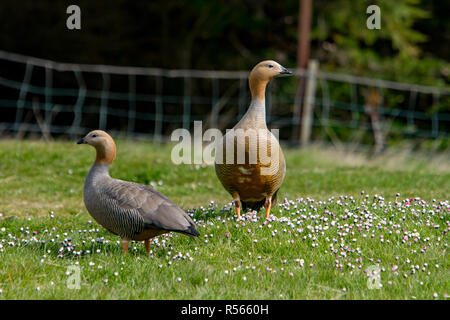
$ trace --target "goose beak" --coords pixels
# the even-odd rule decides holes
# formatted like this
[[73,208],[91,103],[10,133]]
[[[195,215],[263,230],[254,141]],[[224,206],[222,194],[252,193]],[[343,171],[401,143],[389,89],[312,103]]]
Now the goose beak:
[[292,75],[292,71],[289,70],[283,67],[282,68],[282,72],[281,70],[280,74],[285,75]]
[[84,138],[80,139],[77,143],[78,144],[82,144],[86,143],[86,142]]

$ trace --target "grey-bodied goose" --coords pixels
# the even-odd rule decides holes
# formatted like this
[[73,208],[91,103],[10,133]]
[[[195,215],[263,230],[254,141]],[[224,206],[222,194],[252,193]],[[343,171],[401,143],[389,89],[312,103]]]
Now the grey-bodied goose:
[[264,204],[267,219],[269,217],[272,203],[276,201],[276,194],[284,179],[286,168],[284,156],[278,141],[274,135],[268,130],[266,123],[265,93],[268,82],[272,79],[281,75],[289,75],[293,73],[274,61],[268,60],[259,63],[252,70],[249,76],[249,83],[252,99],[248,110],[242,118],[223,138],[217,145],[215,163],[216,174],[224,187],[232,196],[238,218],[240,217],[240,209],[246,209],[259,210]]
[[116,156],[116,144],[109,134],[101,130],[94,130],[76,143],[81,144],[88,144],[96,148],[96,159],[86,178],[84,188],[84,202],[89,213],[99,224],[112,233],[122,238],[122,249],[128,254],[128,245],[130,240],[144,241],[147,254],[149,252],[150,238],[173,231],[193,237],[199,236],[194,223],[187,213],[170,201],[167,197],[145,185],[111,178],[109,174],[109,168]]

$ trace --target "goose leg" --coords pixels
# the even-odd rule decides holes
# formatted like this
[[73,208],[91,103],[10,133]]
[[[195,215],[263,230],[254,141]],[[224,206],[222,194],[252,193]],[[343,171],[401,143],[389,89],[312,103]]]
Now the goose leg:
[[150,239],[148,239],[144,240],[144,241],[146,252],[148,255],[150,251]]
[[239,195],[236,193],[234,193],[233,196],[233,202],[236,208],[237,217],[238,219],[240,218],[240,214],[241,204]]
[[122,249],[125,253],[127,256],[128,252],[129,241],[125,239],[122,239]]
[[241,205],[240,200],[235,200],[234,203],[236,208],[237,218],[240,218],[240,213]]
[[271,202],[271,197],[267,197],[264,206],[266,209],[266,219],[269,218],[271,208],[272,200]]

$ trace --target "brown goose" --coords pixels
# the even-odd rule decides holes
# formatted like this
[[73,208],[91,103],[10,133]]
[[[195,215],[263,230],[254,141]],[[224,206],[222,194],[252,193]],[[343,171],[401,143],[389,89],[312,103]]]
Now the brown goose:
[[147,254],[149,252],[150,238],[173,231],[193,237],[199,235],[191,218],[180,208],[171,202],[167,197],[145,185],[114,179],[109,176],[109,168],[116,155],[116,145],[110,135],[100,130],[94,130],[76,143],[81,144],[88,144],[96,148],[96,159],[86,178],[84,188],[84,202],[89,213],[99,224],[112,233],[122,238],[122,248],[127,254],[129,240],[144,241]]
[[223,186],[232,195],[238,218],[239,218],[241,209],[259,210],[264,204],[267,219],[269,216],[272,204],[276,199],[276,194],[282,183],[285,175],[286,167],[283,153],[277,139],[267,128],[265,113],[265,92],[268,82],[275,77],[282,75],[288,75],[293,73],[274,61],[268,60],[256,65],[251,72],[249,78],[249,83],[252,99],[248,110],[241,120],[218,143],[216,151],[215,166],[216,173]]

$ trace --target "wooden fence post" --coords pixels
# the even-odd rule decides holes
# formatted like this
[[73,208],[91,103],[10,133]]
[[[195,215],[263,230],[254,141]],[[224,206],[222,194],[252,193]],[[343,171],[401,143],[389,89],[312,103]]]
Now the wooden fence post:
[[317,60],[310,60],[308,64],[307,75],[306,87],[303,104],[304,108],[302,117],[301,132],[301,145],[305,146],[309,144],[311,135],[313,119],[313,112],[315,100],[315,94],[317,82],[317,76],[318,68],[319,64]]

